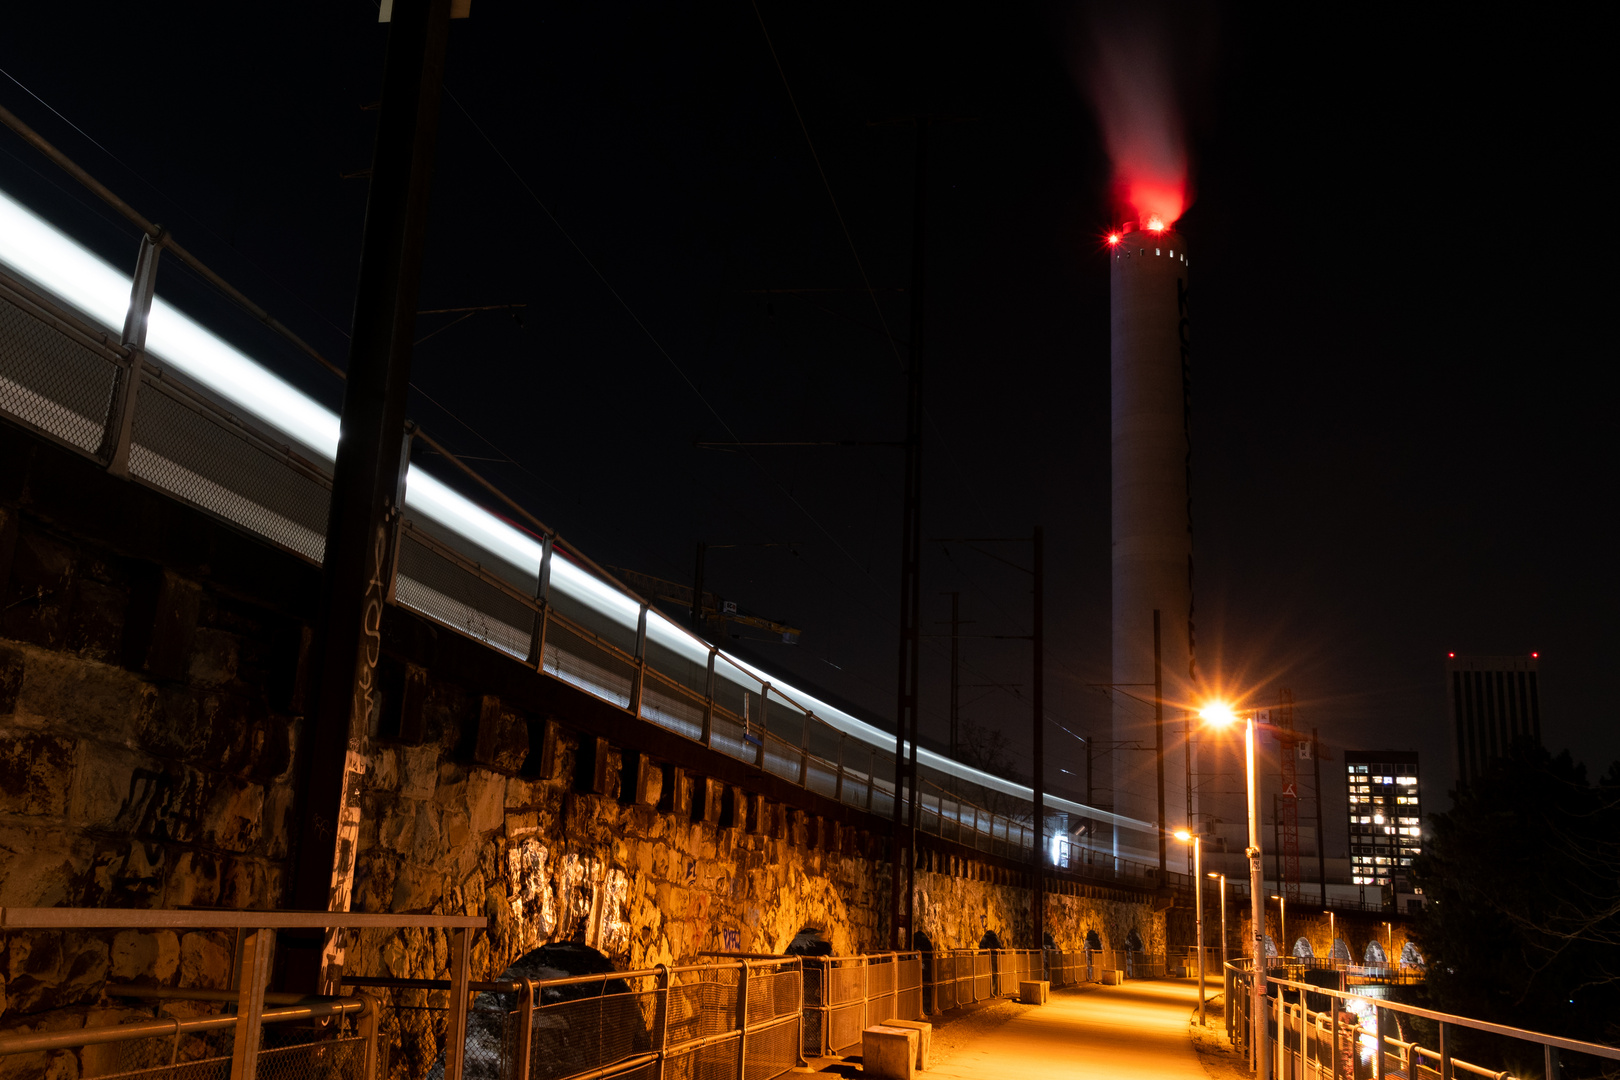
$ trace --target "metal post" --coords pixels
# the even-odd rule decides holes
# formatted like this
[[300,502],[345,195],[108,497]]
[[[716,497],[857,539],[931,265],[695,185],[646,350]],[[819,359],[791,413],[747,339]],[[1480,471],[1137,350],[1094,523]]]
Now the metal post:
[[[1330,998],[1332,1013],[1332,1038],[1331,1061],[1332,1074],[1336,1080],[1340,1080],[1339,1075],[1340,1015],[1342,1001],[1337,997]],[[1445,1040],[1444,1029],[1442,1024],[1441,1044],[1444,1063],[1444,1050]],[[1443,1073],[1442,1080],[1451,1080],[1450,1076]],[[1343,1080],[1355,1080],[1351,1077]]]
[[691,622],[694,630],[700,634],[705,633],[703,600],[707,543],[700,540],[697,546],[693,592],[693,602],[691,610]]
[[765,766],[766,744],[769,736],[767,719],[768,713],[768,698],[771,684],[767,682],[762,684],[760,696],[759,719],[758,727],[759,733],[759,744],[755,755],[754,766],[763,770]]
[[269,978],[275,934],[270,930],[254,928],[244,936],[239,966],[237,1013],[232,1050],[231,1080],[255,1080],[267,983]]
[[867,785],[865,805],[865,809],[869,811],[872,809],[874,794],[875,756],[877,751],[869,749],[869,767],[867,771]]
[[450,929],[450,947],[449,970],[451,986],[445,1050],[445,1065],[444,1080],[462,1080],[467,1036],[468,986],[470,975],[470,945],[468,929],[461,927]]
[[1033,530],[1033,628],[1032,632],[1033,658],[1033,770],[1034,832],[1031,857],[1033,871],[1032,894],[1034,948],[1044,949],[1045,880],[1044,751],[1044,528],[1038,524]]
[[845,752],[848,739],[847,734],[841,732],[839,736],[838,750],[837,769],[835,784],[834,801],[841,804],[845,769]]
[[904,820],[901,799],[906,770],[906,741],[909,734],[913,751],[916,745],[920,662],[920,630],[922,387],[924,347],[926,165],[928,121],[920,117],[916,122],[916,146],[912,269],[907,394],[907,426],[903,508],[896,732],[895,799],[891,853],[891,914],[889,930],[890,948],[905,948],[910,931],[911,912],[902,907],[902,889],[908,906],[913,892],[909,878],[903,881],[904,856],[913,843]]
[[1561,1070],[1557,1048],[1549,1044],[1544,1044],[1544,1072],[1545,1080],[1560,1080]]
[[630,697],[629,710],[633,716],[640,717],[642,700],[645,685],[647,628],[649,604],[645,601],[640,605],[635,644],[635,666]]
[[364,1041],[364,1056],[362,1065],[361,1080],[374,1080],[378,1071],[378,1058],[379,1004],[376,999],[360,991],[354,995],[364,1000],[364,1007],[359,1016],[358,1033]]
[[808,774],[809,740],[811,716],[807,710],[803,716],[801,728],[800,753],[798,784],[802,787],[807,786]]
[[[360,813],[358,776],[366,771],[369,728],[380,699],[375,686],[390,518],[400,511],[401,445],[448,30],[451,0],[395,0],[389,34],[378,132],[374,154],[321,582],[315,611],[311,706],[307,730],[313,733],[301,770],[306,809],[299,817],[293,907],[309,910],[348,910]],[[331,990],[341,967],[340,936],[331,927],[319,952],[303,941],[288,979],[298,990]]]
[[553,536],[541,536],[542,554],[537,579],[535,598],[538,609],[534,618],[528,662],[538,671],[543,671],[546,634],[549,618],[549,593],[554,541]]
[[1264,1006],[1266,961],[1264,950],[1263,853],[1260,844],[1259,810],[1256,786],[1256,733],[1255,720],[1252,714],[1245,721],[1245,751],[1249,822],[1249,844],[1252,938],[1254,968],[1251,982],[1254,1055],[1258,1080],[1270,1080],[1270,1059],[1267,1044],[1269,1038]]
[[705,746],[711,746],[713,737],[713,722],[715,702],[716,668],[717,647],[711,646],[707,661],[706,684],[702,726],[702,741]]
[[748,961],[742,960],[740,964],[736,1022],[738,1031],[738,1067],[737,1080],[743,1080],[747,1075],[747,1033],[749,974]]
[[1327,897],[1325,870],[1325,852],[1321,790],[1321,752],[1318,740],[1318,728],[1312,727],[1311,751],[1313,758],[1314,780],[1314,793],[1317,819],[1316,844],[1318,861],[1321,903],[1325,908],[1328,902]]
[[127,365],[120,374],[116,391],[110,406],[99,455],[106,459],[108,472],[121,477],[127,477],[134,417],[144,363],[144,352],[158,260],[162,250],[161,240],[162,230],[159,226],[159,237],[142,234],[121,343],[128,356]]
[[1374,1080],[1386,1080],[1383,1028],[1383,1010],[1375,1005],[1373,1009],[1373,1026],[1374,1040],[1373,1061],[1374,1069],[1373,1076]]
[[653,1080],[664,1080],[666,1073],[668,1006],[668,1000],[672,978],[671,970],[668,965],[660,963],[656,967],[656,997],[653,1024],[652,1047],[657,1055]]
[[526,978],[520,1000],[519,1019],[519,1027],[516,1052],[518,1060],[518,1068],[516,1080],[529,1080],[532,1066],[535,995],[535,980]]
[[1159,881],[1163,885],[1167,868],[1167,828],[1165,802],[1165,746],[1164,742],[1161,650],[1161,611],[1155,608],[1152,616],[1154,668],[1154,707],[1158,825]]
[[1205,976],[1202,891],[1201,850],[1201,839],[1195,834],[1193,840],[1194,864],[1195,912],[1198,953],[1198,1021],[1201,1030],[1205,1025]]

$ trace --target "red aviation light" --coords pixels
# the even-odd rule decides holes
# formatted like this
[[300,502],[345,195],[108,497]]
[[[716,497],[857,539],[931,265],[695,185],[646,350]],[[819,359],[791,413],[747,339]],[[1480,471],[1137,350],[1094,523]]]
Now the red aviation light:
[[1107,235],[1107,243],[1112,246],[1120,244],[1121,238],[1120,233],[1114,232]]
[[1534,659],[1539,659],[1539,652],[1532,652],[1530,656]]
[[1453,652],[1448,652],[1448,658],[1455,658],[1456,654]]

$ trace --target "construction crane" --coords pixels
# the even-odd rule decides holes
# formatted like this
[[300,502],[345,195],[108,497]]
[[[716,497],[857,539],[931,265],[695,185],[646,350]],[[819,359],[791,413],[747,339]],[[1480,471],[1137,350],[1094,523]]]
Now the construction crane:
[[1279,843],[1279,890],[1291,903],[1300,900],[1300,886],[1297,758],[1314,752],[1311,736],[1299,734],[1294,727],[1294,697],[1291,690],[1286,688],[1280,691],[1278,704],[1269,717],[1277,741],[1280,772],[1280,790],[1275,812]]

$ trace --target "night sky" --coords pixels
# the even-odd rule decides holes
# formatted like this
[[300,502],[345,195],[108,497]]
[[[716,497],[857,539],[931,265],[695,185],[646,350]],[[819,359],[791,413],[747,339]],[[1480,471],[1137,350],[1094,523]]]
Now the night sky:
[[[1047,534],[1048,779],[1076,791],[1082,746],[1063,729],[1105,738],[1109,642],[1108,267],[1100,236],[1123,215],[1110,199],[1110,166],[1085,94],[1085,11],[1025,4],[783,5],[761,0],[762,15],[859,258],[850,248],[751,4],[523,5],[480,0],[452,34],[421,308],[524,304],[516,313],[421,317],[411,415],[601,562],[689,582],[695,542],[744,545],[710,552],[709,585],[745,608],[804,629],[801,643],[746,642],[756,656],[888,719],[893,713],[902,455],[885,448],[698,450],[696,440],[896,440],[902,437],[915,133],[904,118],[934,115],[929,194],[924,530],[927,537]],[[1597,72],[1607,61],[1551,11],[1483,27],[1405,11],[1392,23],[1360,10],[1303,19],[1266,6],[1166,8],[1197,194],[1181,224],[1192,254],[1197,642],[1205,676],[1265,704],[1288,686],[1329,747],[1419,749],[1430,810],[1452,781],[1442,671],[1445,653],[1541,654],[1545,740],[1602,770],[1620,751],[1610,672],[1620,645],[1615,619],[1614,345],[1602,319],[1609,308]],[[286,6],[107,5],[93,21],[63,4],[8,12],[0,100],[332,358],[344,360],[365,201],[370,156],[385,39],[372,4],[353,2]],[[924,629],[943,635],[953,589],[974,635],[1028,633],[1029,578],[971,549],[925,545]],[[118,264],[134,264],[135,233],[8,132],[0,137],[0,184]],[[963,698],[966,718],[1007,731],[1017,768],[1028,769],[1028,643],[965,640],[966,682]],[[166,262],[158,289],[335,407],[340,385]],[[925,737],[945,737],[947,642],[932,638],[924,671]],[[1329,855],[1343,853],[1342,787],[1328,784]]]

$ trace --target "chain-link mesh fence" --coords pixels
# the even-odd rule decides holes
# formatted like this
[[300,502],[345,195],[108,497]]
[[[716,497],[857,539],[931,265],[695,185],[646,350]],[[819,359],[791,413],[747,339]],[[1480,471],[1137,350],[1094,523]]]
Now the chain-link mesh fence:
[[87,453],[95,453],[102,442],[115,388],[122,371],[111,350],[96,350],[16,303],[24,299],[0,285],[0,409],[32,427]]

